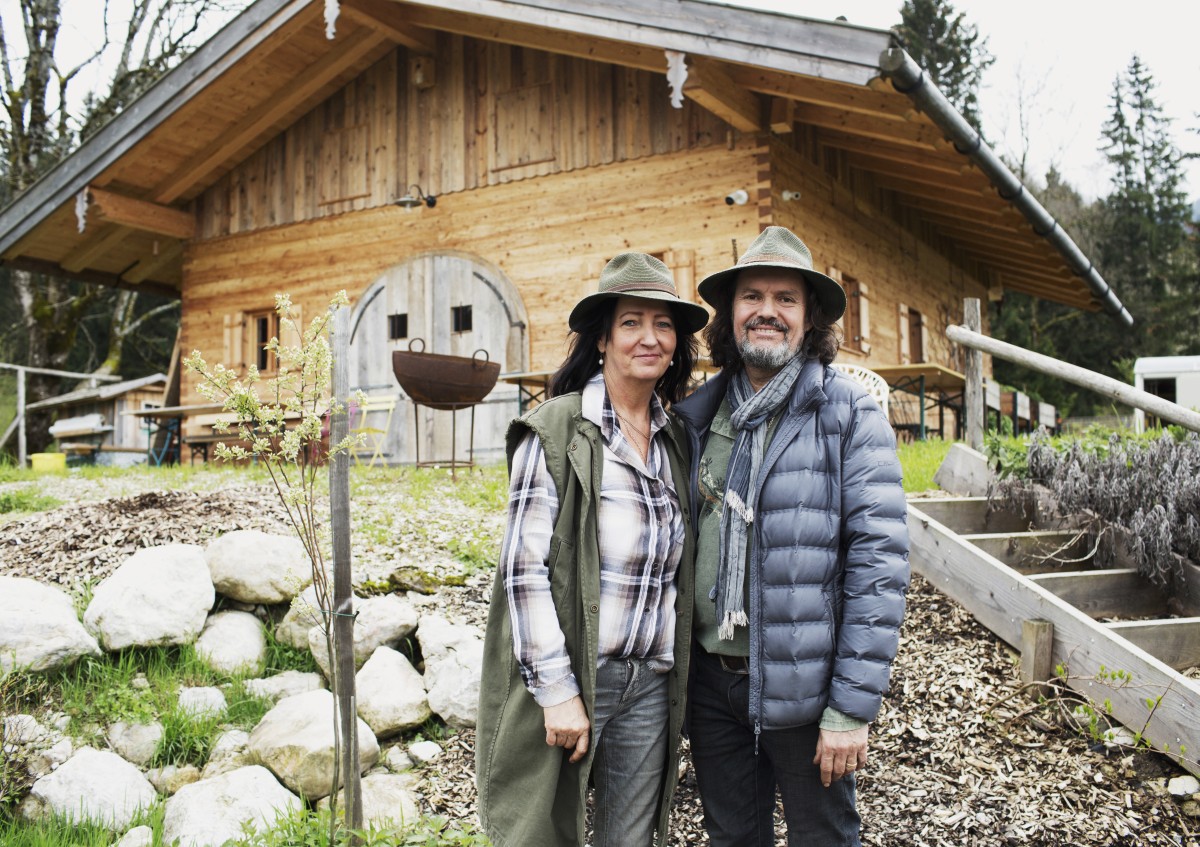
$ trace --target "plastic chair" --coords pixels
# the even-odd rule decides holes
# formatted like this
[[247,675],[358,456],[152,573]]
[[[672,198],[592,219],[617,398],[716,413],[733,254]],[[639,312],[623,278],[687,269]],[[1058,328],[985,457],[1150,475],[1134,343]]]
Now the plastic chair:
[[841,363],[835,363],[831,366],[864,387],[868,393],[878,404],[886,417],[890,420],[888,399],[890,393],[890,389],[885,379],[876,372],[861,366]]
[[[359,415],[357,425],[351,428],[351,434],[365,436],[363,447],[356,447],[353,452],[356,465],[362,465],[362,456],[369,452],[370,458],[367,466],[372,468],[376,461],[382,462],[386,455],[384,451],[393,413],[399,398],[394,395],[368,395],[363,403],[358,409]],[[382,428],[366,425],[367,417],[373,412],[386,412],[386,418]]]

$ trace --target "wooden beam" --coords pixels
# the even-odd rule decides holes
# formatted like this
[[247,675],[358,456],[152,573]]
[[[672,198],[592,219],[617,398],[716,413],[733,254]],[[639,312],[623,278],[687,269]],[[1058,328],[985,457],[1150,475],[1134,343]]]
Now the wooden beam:
[[1030,576],[1030,580],[1048,589],[1058,597],[1093,618],[1158,616],[1167,613],[1167,602],[1163,594],[1135,569],[1109,569],[1058,573],[1043,573]]
[[907,179],[913,182],[934,186],[954,186],[970,188],[980,193],[992,188],[990,183],[980,172],[927,168],[918,164],[897,161],[882,157],[846,152],[847,160],[850,167],[870,172]]
[[436,33],[427,29],[412,25],[404,8],[395,3],[384,0],[343,0],[340,11],[358,24],[369,27],[379,32],[392,41],[418,53],[432,55],[436,53]]
[[[1111,714],[1126,726],[1145,727],[1143,734],[1151,746],[1162,750],[1165,744],[1176,755],[1181,744],[1188,748],[1189,759],[1175,760],[1194,773],[1200,773],[1200,763],[1189,754],[1200,748],[1200,680],[1188,679],[1159,659],[1084,614],[1049,591],[960,538],[924,511],[934,500],[908,500],[908,516],[912,566],[938,590],[963,605],[981,623],[1013,647],[1020,647],[1023,620],[1048,620],[1054,627],[1052,663],[1064,665],[1067,685],[1098,704],[1111,701]],[[1132,680],[1126,685],[1106,685],[1100,676],[1102,668],[1124,670]],[[1146,698],[1163,697],[1153,710],[1147,707]]]
[[876,91],[869,87],[828,80],[815,77],[767,70],[757,67],[729,64],[728,72],[733,82],[743,88],[761,94],[787,98],[796,101],[900,121],[911,120],[918,114],[907,97],[896,92]]
[[131,234],[130,230],[111,224],[106,224],[98,229],[88,238],[68,252],[59,262],[61,268],[72,274],[80,272],[87,268],[97,259],[104,255]]
[[183,242],[172,240],[161,246],[158,255],[148,256],[142,259],[130,270],[122,274],[122,278],[129,283],[137,284],[141,283],[157,274],[161,269],[179,261],[183,252]]
[[249,114],[221,136],[221,142],[201,151],[155,188],[151,196],[159,203],[169,203],[182,196],[244,147],[266,132],[355,63],[386,42],[380,33],[367,27],[361,27],[352,34],[269,97],[261,108]]
[[479,39],[503,43],[660,73],[666,72],[666,58],[663,50],[646,46],[544,28],[509,20],[503,20],[426,7],[404,6],[405,18],[413,25],[450,32]]
[[185,240],[194,237],[196,223],[194,215],[189,212],[122,195],[94,186],[89,186],[89,214],[94,213],[100,218],[114,224],[138,230]]
[[143,282],[139,284],[130,283],[114,274],[90,270],[71,272],[59,265],[47,261],[22,258],[3,261],[5,266],[45,275],[77,279],[83,281],[117,288],[149,293],[178,300],[181,294],[178,288],[168,284],[156,282]]
[[928,121],[897,121],[831,107],[797,102],[796,111],[796,121],[814,126],[859,136],[877,139],[897,145],[928,151],[953,149],[951,143],[945,139],[941,130]]
[[1109,630],[1131,642],[1177,670],[1182,670],[1200,666],[1200,618],[1191,617],[1145,621],[1124,621],[1105,624]]
[[[947,204],[939,202],[926,196],[907,192],[896,192],[898,201],[903,205],[922,212],[930,212],[943,215],[952,215],[956,214],[953,208],[947,208]],[[989,216],[988,220],[994,220],[1000,223],[1011,219],[1017,213],[1005,214],[999,209],[989,208],[978,208],[973,206],[969,207],[977,214]],[[1008,211],[1012,212],[1011,207],[1006,207]]]
[[794,102],[788,99],[779,97],[772,97],[771,102],[770,128],[771,132],[777,135],[786,135],[792,133],[794,128]]
[[688,56],[688,76],[684,86],[685,95],[736,129],[745,132],[758,132],[762,130],[762,106],[757,95],[742,88],[732,81],[725,69],[717,63],[702,57]]
[[926,514],[958,532],[967,533],[992,533],[1027,532],[1030,527],[1030,520],[1005,511],[991,509],[986,497],[942,498],[935,501],[923,501],[921,505]]
[[1075,275],[1063,262],[1061,256],[1057,256],[1057,264],[1036,261],[1036,257],[1019,257],[1011,253],[990,254],[984,246],[977,246],[967,243],[960,246],[961,251],[967,256],[984,261],[1000,264],[1025,274],[1050,280],[1064,278],[1069,279]]
[[980,192],[968,189],[964,190],[946,186],[940,188],[901,178],[880,174],[874,176],[873,181],[878,188],[896,192],[909,197],[915,197],[939,205],[948,213],[953,213],[953,208],[966,209],[974,212],[1002,216],[1012,208],[993,194],[991,198]]
[[932,170],[938,170],[954,175],[966,173],[982,173],[966,158],[950,147],[939,150],[924,150],[906,146],[898,146],[885,139],[869,138],[838,131],[831,128],[820,128],[817,133],[817,141],[820,145],[890,160],[902,164],[917,166]]
[[982,221],[932,212],[922,213],[923,218],[936,226],[964,233],[979,234],[1001,243],[1009,243],[1014,246],[1020,246],[1032,243],[1034,239],[1043,240],[1033,232],[1032,228],[1024,218],[1011,225],[987,221]]

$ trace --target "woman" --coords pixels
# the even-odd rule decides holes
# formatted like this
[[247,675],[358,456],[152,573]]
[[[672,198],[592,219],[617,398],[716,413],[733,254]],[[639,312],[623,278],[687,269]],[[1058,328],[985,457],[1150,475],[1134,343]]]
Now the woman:
[[647,254],[624,253],[611,260],[601,273],[598,291],[577,303],[568,320],[574,335],[568,357],[550,381],[550,399],[511,425],[507,437],[510,477],[509,521],[494,587],[487,631],[476,747],[480,818],[496,847],[583,846],[585,802],[589,779],[595,787],[594,847],[650,847],[656,826],[662,842],[675,779],[686,682],[691,612],[691,539],[684,437],[663,407],[682,398],[696,358],[695,333],[708,321],[705,308],[679,299],[667,266]]

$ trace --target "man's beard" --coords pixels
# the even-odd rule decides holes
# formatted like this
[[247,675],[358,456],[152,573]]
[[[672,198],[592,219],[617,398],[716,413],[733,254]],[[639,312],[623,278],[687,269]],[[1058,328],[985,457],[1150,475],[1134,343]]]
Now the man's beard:
[[[792,349],[788,332],[784,326],[775,320],[765,319],[753,319],[744,326],[738,342],[738,348],[744,364],[750,367],[769,372],[778,372],[793,358],[800,354],[801,348]],[[770,326],[784,333],[781,341],[777,344],[767,347],[753,345],[749,340],[749,331],[760,326]]]

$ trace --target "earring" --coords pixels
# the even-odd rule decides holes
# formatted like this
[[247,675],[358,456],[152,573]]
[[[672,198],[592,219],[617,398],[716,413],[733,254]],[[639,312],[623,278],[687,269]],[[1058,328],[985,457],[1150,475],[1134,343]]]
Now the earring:
[[673,358],[671,361],[671,365],[673,368],[676,364],[676,362]]
[[602,366],[604,363],[604,358],[602,354],[599,358],[599,364]]

